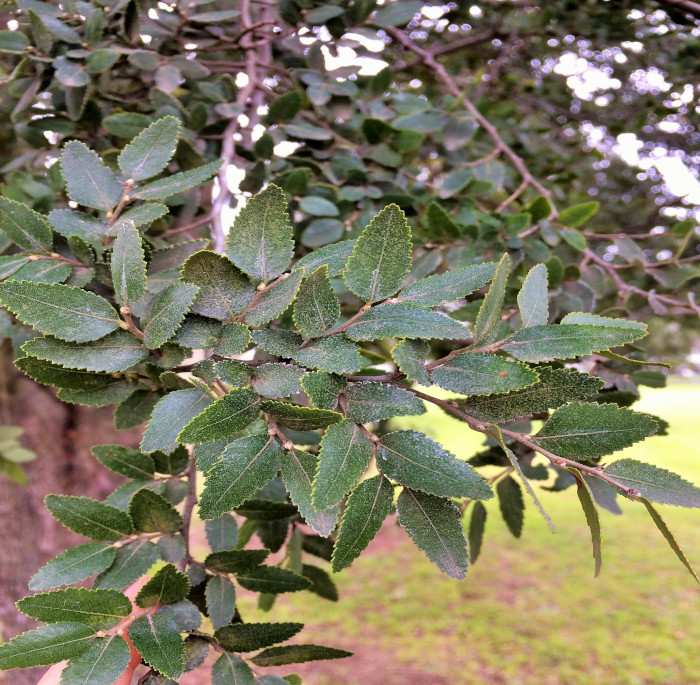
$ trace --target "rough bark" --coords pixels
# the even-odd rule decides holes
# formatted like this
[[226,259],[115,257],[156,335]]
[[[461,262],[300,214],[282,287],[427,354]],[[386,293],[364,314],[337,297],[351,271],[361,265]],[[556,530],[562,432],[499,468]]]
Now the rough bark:
[[[36,570],[48,560],[69,546],[82,543],[88,540],[70,532],[52,518],[43,505],[43,497],[49,493],[80,495],[101,499],[124,479],[107,471],[91,456],[90,447],[95,444],[119,442],[134,447],[138,441],[137,432],[117,431],[114,427],[111,408],[100,409],[64,404],[56,399],[54,390],[38,386],[27,378],[13,376],[8,383],[1,383],[5,390],[0,397],[2,423],[24,426],[26,438],[22,442],[37,453],[37,460],[25,465],[29,481],[28,486],[18,486],[6,477],[0,475],[0,630],[5,639],[36,626],[36,622],[17,611],[13,603],[27,594],[27,582]],[[45,668],[0,673],[0,684],[34,685]],[[0,373],[7,371],[9,364],[2,364],[0,359]]]

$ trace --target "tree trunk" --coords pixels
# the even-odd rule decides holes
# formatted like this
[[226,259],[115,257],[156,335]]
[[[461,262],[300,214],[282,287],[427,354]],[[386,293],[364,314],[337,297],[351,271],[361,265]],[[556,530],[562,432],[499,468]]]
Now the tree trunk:
[[[111,407],[103,409],[63,404],[55,398],[55,391],[38,385],[25,377],[12,374],[9,391],[0,395],[2,424],[24,426],[25,432],[24,445],[37,453],[36,460],[25,465],[29,482],[28,486],[19,486],[0,474],[0,629],[5,639],[36,626],[36,622],[17,611],[13,603],[27,594],[27,582],[39,567],[66,548],[89,541],[69,531],[50,516],[42,501],[47,493],[83,495],[102,500],[123,479],[103,468],[89,452],[92,445],[102,443],[119,443],[135,447],[140,435],[135,431],[117,431],[114,426]],[[45,668],[0,673],[0,684],[34,685]],[[10,366],[5,359],[0,359],[0,374],[7,373]]]

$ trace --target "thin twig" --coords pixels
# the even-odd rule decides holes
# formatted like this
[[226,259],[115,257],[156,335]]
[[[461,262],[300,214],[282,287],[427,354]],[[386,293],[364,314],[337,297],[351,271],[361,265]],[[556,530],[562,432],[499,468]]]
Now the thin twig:
[[[514,432],[507,429],[501,428],[502,434],[541,454],[549,459],[552,464],[560,468],[567,467],[573,467],[601,479],[618,488],[630,497],[640,497],[638,490],[630,488],[610,477],[599,467],[591,467],[569,459],[558,456],[541,447],[531,440],[529,435]],[[487,434],[489,425],[475,419],[457,408],[453,402],[439,399],[406,386],[400,385],[405,389],[422,399],[438,406],[448,413],[464,421],[473,430]]]
[[197,471],[195,458],[192,453],[189,458],[189,462],[184,474],[187,478],[188,486],[188,492],[184,507],[182,516],[183,524],[181,529],[185,548],[185,554],[183,558],[179,563],[179,567],[180,571],[184,571],[188,564],[192,561],[190,532],[193,509],[197,502],[197,492],[196,487]]
[[[531,173],[523,160],[503,139],[497,129],[462,92],[453,78],[441,63],[436,60],[432,52],[420,47],[400,29],[393,27],[384,29],[399,43],[422,59],[425,66],[434,71],[435,75],[445,86],[450,95],[461,99],[465,108],[472,114],[477,122],[494,142],[497,148],[509,159],[520,175],[524,183],[533,188],[551,201],[552,193],[539,182]],[[553,215],[556,216],[556,211],[553,207]]]

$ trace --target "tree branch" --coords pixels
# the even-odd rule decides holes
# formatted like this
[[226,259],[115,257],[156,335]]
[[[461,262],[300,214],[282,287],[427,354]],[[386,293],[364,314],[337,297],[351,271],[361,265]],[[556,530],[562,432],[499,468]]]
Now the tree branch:
[[[541,184],[531,173],[520,156],[504,141],[497,129],[460,90],[452,76],[448,73],[443,65],[435,59],[433,53],[419,46],[399,28],[390,27],[385,29],[391,36],[405,48],[416,54],[422,61],[425,66],[433,71],[438,79],[443,83],[448,93],[456,98],[460,98],[464,106],[474,117],[477,122],[494,142],[496,146],[511,162],[521,176],[524,183],[551,200],[552,193]],[[555,217],[557,210],[553,210]]]

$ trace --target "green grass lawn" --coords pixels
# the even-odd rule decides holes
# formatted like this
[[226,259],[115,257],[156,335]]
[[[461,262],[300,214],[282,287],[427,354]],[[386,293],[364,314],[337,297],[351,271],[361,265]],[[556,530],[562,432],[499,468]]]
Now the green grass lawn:
[[[604,544],[602,577],[594,579],[589,533],[573,489],[558,494],[542,492],[542,501],[560,531],[554,536],[529,501],[523,537],[512,539],[501,519],[496,500],[489,500],[485,540],[481,557],[461,584],[441,575],[391,520],[367,551],[350,569],[335,577],[342,599],[334,604],[304,593],[282,596],[269,615],[256,611],[252,597],[242,598],[246,620],[295,620],[309,624],[296,641],[326,644],[356,651],[352,659],[298,666],[309,685],[501,684],[516,685],[651,684],[688,685],[700,683],[700,598],[698,587],[656,530],[643,507],[624,500],[620,518],[601,510]],[[679,385],[665,390],[646,390],[636,409],[660,415],[671,423],[670,437],[654,437],[627,450],[623,456],[650,461],[700,484],[700,455],[697,445],[700,387]],[[455,420],[434,411],[401,423],[427,432],[459,456],[468,457],[481,441]],[[700,569],[700,513],[664,506],[661,512],[694,566]]]

